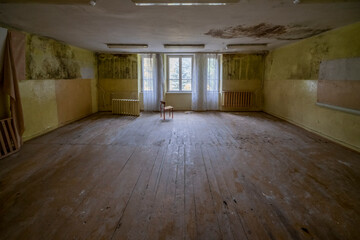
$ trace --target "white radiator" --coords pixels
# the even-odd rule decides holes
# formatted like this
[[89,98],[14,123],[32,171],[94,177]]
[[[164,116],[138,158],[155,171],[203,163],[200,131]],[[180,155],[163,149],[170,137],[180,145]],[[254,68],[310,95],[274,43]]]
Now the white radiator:
[[223,92],[223,105],[224,107],[237,108],[249,108],[254,106],[254,93],[252,92],[246,91],[243,91],[239,92]]
[[139,116],[140,114],[139,100],[131,99],[112,99],[112,113],[114,114],[131,115],[135,116]]

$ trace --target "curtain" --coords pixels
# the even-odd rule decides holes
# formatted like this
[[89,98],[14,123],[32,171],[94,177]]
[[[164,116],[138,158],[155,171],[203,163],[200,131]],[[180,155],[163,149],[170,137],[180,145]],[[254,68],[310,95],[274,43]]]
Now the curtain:
[[144,111],[154,111],[159,110],[160,101],[163,99],[164,79],[163,55],[159,54],[150,54],[146,55],[142,55],[142,86],[144,106]]
[[196,111],[217,110],[219,109],[218,105],[219,93],[219,55],[215,54],[195,54],[195,58],[193,68],[192,103],[192,109]]
[[196,53],[195,56],[193,67],[193,73],[192,94],[192,109],[198,111],[205,111],[206,109],[206,81],[207,77],[206,64],[206,55],[201,53]]
[[[158,106],[156,107],[159,107],[160,103],[160,101],[161,101],[165,100],[163,99],[165,86],[164,87],[165,83],[164,64],[164,55],[162,54],[156,54],[156,62],[157,80],[157,102]],[[159,108],[156,109],[157,110],[159,110]]]
[[22,135],[24,131],[24,123],[22,107],[19,89],[18,85],[18,81],[25,78],[25,42],[26,38],[24,33],[13,31],[8,31],[7,37],[5,46],[3,68],[2,74],[0,78],[0,84],[2,91],[6,94],[10,96],[10,105],[11,117],[13,118],[14,126],[15,133],[18,146],[22,146]]
[[219,67],[220,59],[220,55],[216,54],[207,54],[207,92],[206,96],[207,104],[207,110],[219,110],[219,82],[220,72]]

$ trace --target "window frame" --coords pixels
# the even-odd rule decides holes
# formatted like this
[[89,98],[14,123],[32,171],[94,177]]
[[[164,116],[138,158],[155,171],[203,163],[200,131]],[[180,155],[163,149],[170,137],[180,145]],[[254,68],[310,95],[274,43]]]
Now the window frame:
[[[191,93],[193,88],[193,73],[194,59],[194,55],[190,54],[170,54],[166,56],[166,68],[167,88],[167,92],[172,93]],[[170,58],[179,58],[179,90],[170,90],[170,79],[169,75],[170,71],[170,67],[169,62],[170,62]],[[191,90],[182,90],[182,58],[191,58]]]

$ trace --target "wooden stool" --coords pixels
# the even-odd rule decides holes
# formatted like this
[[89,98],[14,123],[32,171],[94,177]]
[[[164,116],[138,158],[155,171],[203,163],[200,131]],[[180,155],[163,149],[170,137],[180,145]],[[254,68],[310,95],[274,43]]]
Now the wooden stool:
[[163,118],[165,121],[165,112],[168,111],[169,113],[169,118],[171,114],[173,119],[173,107],[171,106],[166,106],[166,105],[165,101],[160,101],[160,116],[161,118],[163,114]]

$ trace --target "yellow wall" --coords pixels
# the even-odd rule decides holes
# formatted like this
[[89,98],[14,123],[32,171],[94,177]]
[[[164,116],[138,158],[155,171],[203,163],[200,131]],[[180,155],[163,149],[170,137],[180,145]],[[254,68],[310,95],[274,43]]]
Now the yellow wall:
[[[263,84],[264,68],[264,64],[265,56],[261,54],[224,54],[222,66],[223,66],[222,89],[223,92],[230,91],[250,91],[255,93],[255,102],[254,107],[245,110],[253,110],[258,111],[262,109]],[[233,109],[221,107],[221,110],[234,110],[238,111],[240,108]]]
[[190,93],[166,93],[165,96],[166,105],[170,105],[174,107],[174,110],[184,110],[184,111],[193,109],[192,108],[192,94]]
[[[20,79],[19,84],[20,92],[23,108],[25,127],[25,131],[23,137],[25,141],[45,133],[68,123],[79,119],[97,111],[98,107],[97,100],[97,64],[95,54],[90,51],[71,46],[51,39],[45,38],[30,34],[26,34],[27,39],[26,52],[26,79]],[[7,106],[1,103],[1,109],[7,110]],[[0,31],[0,40],[4,35],[4,31]]]
[[322,60],[328,60],[344,58],[360,57],[360,23],[356,23],[342,28],[336,29],[314,37],[271,51],[266,58],[266,66],[264,86],[264,111],[289,121],[356,150],[360,151],[360,116],[322,107],[316,105],[317,97],[317,82],[319,69],[319,65]]
[[99,80],[98,84],[99,94],[99,111],[111,111],[111,105],[112,107],[111,98],[134,99],[138,99],[138,60],[137,55],[133,54],[111,55],[113,54],[98,54],[99,72]]
[[55,80],[29,80],[20,82],[19,86],[23,108],[24,119],[25,123],[25,131],[23,136],[24,140],[27,140],[37,136],[45,133],[58,127],[59,126],[57,110],[56,92],[55,85]]

